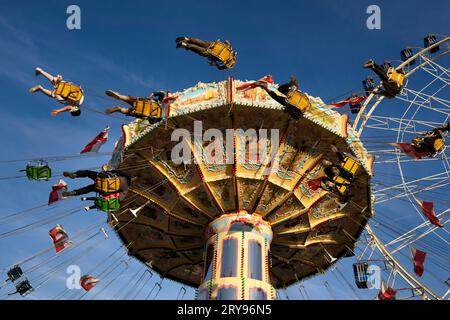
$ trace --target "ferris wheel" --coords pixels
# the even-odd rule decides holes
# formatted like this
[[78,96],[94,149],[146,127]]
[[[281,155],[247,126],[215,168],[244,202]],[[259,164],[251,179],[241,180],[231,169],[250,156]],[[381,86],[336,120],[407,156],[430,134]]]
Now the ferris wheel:
[[[368,95],[353,123],[353,127],[365,145],[376,157],[372,187],[376,198],[376,214],[366,228],[364,236],[361,237],[357,262],[354,267],[356,280],[358,285],[358,276],[364,275],[368,266],[374,264],[380,267],[382,280],[391,293],[398,293],[397,298],[449,299],[449,286],[448,249],[450,237],[446,226],[448,221],[450,172],[448,149],[444,146],[432,157],[412,157],[391,145],[410,144],[411,140],[447,123],[450,116],[450,78],[449,65],[450,37],[440,36],[428,36],[424,39],[426,47],[407,47],[401,52],[402,58],[396,70],[403,68],[405,75],[405,85],[401,93],[393,99],[372,93]],[[427,205],[435,216],[434,223],[426,216]],[[413,269],[419,265],[422,269],[425,261],[426,272]],[[387,66],[396,61],[388,61]]]

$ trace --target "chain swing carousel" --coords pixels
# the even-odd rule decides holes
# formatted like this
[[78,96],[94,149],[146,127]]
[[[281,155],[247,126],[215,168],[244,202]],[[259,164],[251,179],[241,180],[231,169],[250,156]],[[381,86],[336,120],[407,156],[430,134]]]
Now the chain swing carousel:
[[[140,118],[123,127],[123,138],[117,142],[111,164],[136,178],[126,197],[135,199],[132,206],[122,206],[119,213],[111,213],[109,217],[123,242],[129,244],[129,254],[150,266],[163,277],[198,288],[198,299],[276,299],[276,288],[283,288],[324,271],[335,261],[352,250],[367,221],[372,215],[373,201],[370,188],[370,180],[372,173],[372,159],[348,124],[348,118],[320,104],[318,99],[305,95],[310,103],[301,119],[295,120],[286,112],[284,107],[270,97],[265,90],[255,87],[238,90],[248,83],[230,79],[217,83],[198,83],[196,86],[174,94],[174,98],[166,108],[167,120],[151,126]],[[187,163],[176,164],[171,159],[172,150],[180,141],[172,141],[172,132],[183,128],[194,135],[194,121],[202,121],[202,135],[210,129],[233,129],[233,161],[214,163],[204,154],[219,142],[225,159],[228,145],[224,140],[189,143],[192,160]],[[325,175],[324,160],[340,163],[331,147],[336,146],[345,156],[346,162],[352,182],[344,186],[353,195],[347,205],[341,205],[339,194],[320,188],[320,181]],[[248,132],[252,129],[261,133],[261,129],[278,130],[279,138],[275,146],[272,138],[260,134],[256,139],[236,133],[238,129]],[[276,155],[269,162],[247,156],[259,145],[268,145],[267,151]]]

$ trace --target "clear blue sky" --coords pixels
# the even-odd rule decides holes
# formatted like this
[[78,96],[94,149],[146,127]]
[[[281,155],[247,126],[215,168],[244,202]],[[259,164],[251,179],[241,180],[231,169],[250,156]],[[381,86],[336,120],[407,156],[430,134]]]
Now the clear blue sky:
[[[225,75],[209,67],[202,58],[175,48],[175,37],[185,35],[210,40],[219,38],[230,40],[238,53],[238,65],[232,73],[238,79],[256,79],[270,73],[277,82],[282,82],[292,74],[297,75],[301,86],[305,91],[326,101],[360,88],[362,79],[368,74],[361,66],[369,57],[378,61],[399,59],[399,52],[406,45],[422,46],[423,36],[429,33],[449,34],[450,1],[337,1],[211,1],[76,1],[82,12],[82,29],[71,31],[66,28],[66,9],[73,1],[0,1],[0,112],[1,160],[77,154],[86,143],[107,125],[111,125],[110,140],[101,151],[111,151],[120,133],[120,125],[125,121],[86,111],[77,119],[65,114],[51,118],[50,111],[59,105],[44,95],[28,95],[28,88],[38,83],[47,85],[44,79],[33,77],[36,65],[83,85],[86,91],[85,106],[104,110],[112,102],[102,96],[107,88],[138,96],[157,90],[177,91],[199,82],[222,81]],[[45,203],[51,184],[30,182],[25,179],[0,180],[1,195],[0,217]],[[4,268],[49,246],[48,230],[54,226],[50,223],[26,233],[0,240],[0,268]],[[0,225],[0,233],[19,227],[36,219],[82,205],[77,198],[60,204],[49,211],[38,211],[12,223]],[[110,231],[111,238],[96,248],[96,253],[78,261],[83,270],[87,270],[116,249],[120,244]],[[80,213],[60,221],[71,234],[105,217],[100,212]],[[63,270],[29,297],[37,299],[50,299],[65,288]],[[52,163],[55,173],[69,169],[99,167],[109,157],[99,157]],[[128,271],[98,297],[114,298],[128,280],[141,266],[133,262]],[[381,6],[382,30],[367,30],[366,25],[366,8],[373,3]],[[330,295],[321,284],[325,279],[319,277],[306,282],[311,297],[329,299]],[[27,161],[0,165],[0,177],[17,176]],[[332,276],[325,275],[326,280],[333,284],[335,293],[342,298],[353,298],[352,293]],[[175,298],[179,289],[178,285],[165,282],[160,298]],[[351,263],[346,262],[341,269],[351,283]],[[289,290],[290,299],[299,298],[297,288]],[[70,182],[72,187],[84,185],[85,181]],[[149,290],[157,278],[156,274],[149,283]],[[192,298],[194,292],[190,289],[186,297]]]

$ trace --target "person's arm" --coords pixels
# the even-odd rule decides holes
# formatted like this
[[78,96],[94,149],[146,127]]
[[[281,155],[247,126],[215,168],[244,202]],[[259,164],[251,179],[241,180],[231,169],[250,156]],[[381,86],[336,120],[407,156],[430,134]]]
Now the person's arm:
[[71,111],[73,107],[71,106],[65,106],[65,107],[58,109],[54,109],[51,113],[52,116],[55,116],[59,114],[59,113]]

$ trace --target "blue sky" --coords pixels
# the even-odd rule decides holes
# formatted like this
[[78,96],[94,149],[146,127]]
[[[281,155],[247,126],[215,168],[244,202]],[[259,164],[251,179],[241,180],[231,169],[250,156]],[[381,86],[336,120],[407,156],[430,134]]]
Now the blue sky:
[[[127,121],[86,111],[77,119],[65,114],[51,118],[50,111],[60,105],[45,96],[28,94],[28,88],[38,83],[48,85],[44,79],[34,77],[34,67],[40,66],[52,73],[58,73],[84,87],[86,92],[85,107],[103,110],[112,102],[104,97],[104,90],[112,89],[138,96],[157,90],[177,91],[201,82],[221,81],[227,75],[209,67],[203,59],[175,48],[175,37],[187,35],[208,40],[220,38],[230,40],[238,53],[238,64],[231,74],[238,79],[256,79],[270,73],[277,82],[282,82],[292,74],[296,74],[304,91],[328,101],[354,90],[361,91],[361,81],[368,73],[360,67],[369,57],[378,61],[399,59],[399,52],[406,45],[422,46],[423,36],[429,33],[449,34],[448,14],[450,2],[437,0],[426,4],[422,1],[286,1],[281,2],[253,1],[229,1],[225,7],[223,1],[172,1],[168,2],[124,1],[10,1],[0,0],[0,116],[4,124],[0,129],[2,155],[0,161],[77,154],[87,142],[107,125],[111,126],[109,142],[101,150],[109,152],[120,135],[119,126]],[[0,217],[45,203],[51,184],[30,182],[25,179],[0,180],[2,199]],[[0,240],[0,268],[4,268],[49,246],[48,230],[52,227],[51,223],[26,233]],[[82,205],[76,198],[48,210],[28,214],[21,220],[0,224],[0,233],[19,227],[36,219]],[[78,261],[83,270],[88,270],[121,245],[110,231],[110,239],[99,244],[95,254]],[[71,232],[75,233],[103,218],[101,212],[84,213],[80,212],[60,222]],[[98,167],[109,159],[105,156],[56,162],[52,163],[55,172],[71,169]],[[64,271],[59,273],[29,297],[36,299],[50,299],[64,288]],[[132,262],[128,270],[98,296],[111,299],[141,266]],[[66,7],[71,4],[80,5],[82,17],[82,30],[66,29]],[[372,4],[381,6],[382,30],[366,29],[366,8]],[[324,279],[318,277],[307,282],[307,289],[312,297],[327,299],[332,296],[322,285]],[[354,294],[331,275],[325,275],[325,279],[334,286],[335,293],[343,298],[354,298]],[[25,162],[1,163],[0,177],[16,176]],[[175,298],[180,287],[176,284],[165,282],[160,298]],[[352,284],[351,262],[342,262],[342,271]],[[290,299],[300,298],[295,287],[289,290]],[[149,282],[149,291],[158,278],[156,274]],[[84,185],[85,181],[70,182],[73,187]],[[193,293],[190,289],[185,297],[193,298]]]

